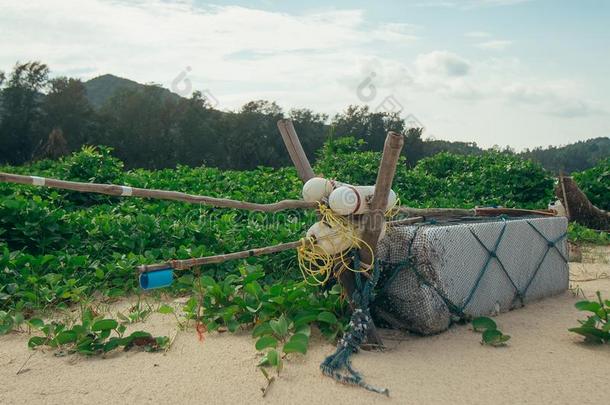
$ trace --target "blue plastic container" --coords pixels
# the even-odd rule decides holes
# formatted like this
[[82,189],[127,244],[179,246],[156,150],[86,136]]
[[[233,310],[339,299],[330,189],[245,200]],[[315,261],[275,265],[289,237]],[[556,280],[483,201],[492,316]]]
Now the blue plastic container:
[[173,283],[173,269],[169,268],[170,269],[166,269],[150,272],[140,274],[139,279],[140,287],[145,290],[168,287]]

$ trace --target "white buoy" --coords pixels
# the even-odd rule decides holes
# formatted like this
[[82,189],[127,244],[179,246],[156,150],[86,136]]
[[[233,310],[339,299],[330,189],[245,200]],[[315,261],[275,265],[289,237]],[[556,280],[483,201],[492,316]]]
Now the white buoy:
[[[341,186],[332,191],[328,199],[329,201],[329,205],[332,211],[340,215],[358,215],[369,211],[368,201],[373,195],[375,190],[375,186]],[[391,189],[388,198],[388,204],[386,210],[391,208],[396,204],[397,198],[396,193]]]
[[318,221],[311,226],[307,232],[307,237],[315,237],[315,247],[320,249],[321,253],[325,253],[330,255],[334,255],[344,251],[350,248],[352,243],[348,235],[341,234],[337,229],[334,229],[327,224],[321,221]]
[[547,208],[554,210],[557,214],[557,216],[561,216],[566,217],[567,215],[565,208],[560,200],[559,199],[554,202],[555,203],[550,203]]
[[309,202],[313,202],[320,201],[324,198],[327,198],[331,193],[336,188],[344,184],[333,180],[328,180],[323,178],[317,177],[313,177],[306,182],[303,187],[302,192],[303,197],[304,201]]

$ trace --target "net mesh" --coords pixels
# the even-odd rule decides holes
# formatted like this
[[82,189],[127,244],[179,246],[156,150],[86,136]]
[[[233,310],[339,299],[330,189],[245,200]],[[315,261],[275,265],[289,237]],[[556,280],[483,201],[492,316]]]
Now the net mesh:
[[463,218],[452,222],[423,224],[388,228],[386,235],[379,243],[377,255],[383,267],[380,289],[373,307],[373,315],[381,325],[425,335],[438,333],[447,329],[452,321],[502,312],[521,306],[525,303],[565,291],[568,286],[567,245],[566,239],[567,219],[562,217],[514,219],[508,218],[488,219],[484,220]]

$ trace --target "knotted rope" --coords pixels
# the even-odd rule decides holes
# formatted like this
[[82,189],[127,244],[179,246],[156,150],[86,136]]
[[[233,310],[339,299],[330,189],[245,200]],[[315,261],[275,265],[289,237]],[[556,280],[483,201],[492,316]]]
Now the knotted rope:
[[[367,332],[372,322],[370,311],[370,303],[374,297],[374,289],[378,281],[380,273],[379,264],[375,261],[371,278],[364,277],[359,273],[356,274],[356,288],[352,296],[352,301],[354,308],[348,327],[348,332],[342,337],[337,346],[336,352],[326,358],[320,366],[322,373],[333,378],[337,381],[345,384],[359,386],[370,391],[390,396],[388,388],[380,388],[367,384],[360,373],[353,369],[351,365],[351,356],[359,351],[361,345],[367,336]],[[353,256],[354,269],[360,269],[360,261],[356,250]]]

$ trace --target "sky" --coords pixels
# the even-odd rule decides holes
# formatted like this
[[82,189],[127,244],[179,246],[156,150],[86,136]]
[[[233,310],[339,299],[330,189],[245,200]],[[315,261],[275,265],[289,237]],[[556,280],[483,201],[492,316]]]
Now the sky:
[[170,0],[128,1],[120,0],[12,1],[0,0],[0,70],[8,73],[17,61],[39,60],[49,65],[52,76],[69,76],[87,80],[107,72],[143,83],[157,83],[187,97],[194,90],[202,91],[217,109],[235,110],[248,101],[262,99],[276,101],[286,112],[293,108],[309,108],[332,116],[352,104],[366,104],[374,111],[399,112],[409,125],[425,127],[424,137],[456,141],[474,141],[481,146],[508,145],[516,149],[565,144],[610,134],[610,1],[515,0],[291,1],[216,1]]

